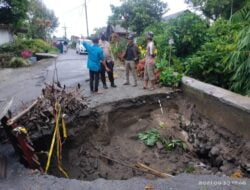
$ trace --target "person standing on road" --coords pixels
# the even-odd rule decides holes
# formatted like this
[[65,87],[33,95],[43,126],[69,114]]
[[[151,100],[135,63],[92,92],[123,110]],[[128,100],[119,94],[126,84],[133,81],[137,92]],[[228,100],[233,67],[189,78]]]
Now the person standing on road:
[[130,34],[128,37],[128,42],[125,54],[123,57],[124,61],[125,59],[126,76],[126,83],[125,81],[124,85],[128,85],[130,84],[129,79],[129,71],[131,71],[134,79],[134,83],[133,87],[136,87],[137,85],[137,81],[136,66],[136,62],[138,59],[138,53],[136,44],[134,44],[133,37],[134,36]]
[[142,88],[147,89],[148,87],[148,83],[150,80],[151,86],[151,90],[154,90],[155,88],[155,56],[154,52],[155,50],[155,46],[153,40],[153,33],[151,32],[149,32],[147,36],[147,43],[146,56],[146,60],[144,70],[144,87]]
[[92,45],[85,41],[83,41],[83,45],[86,49],[88,53],[88,57],[87,66],[89,70],[90,80],[90,91],[93,93],[100,93],[98,90],[99,81],[99,77],[101,68],[101,64],[104,64],[105,67],[108,72],[109,70],[104,62],[104,57],[103,50],[99,47],[98,42],[99,44],[99,39],[95,37],[95,38],[92,39],[93,45]]
[[[103,51],[104,55],[104,61],[109,69],[111,71],[108,72],[108,77],[111,84],[111,87],[115,88],[116,86],[114,82],[114,78],[113,73],[114,63],[111,52],[110,45],[108,41],[106,41],[105,35],[101,35],[101,40],[100,38],[99,44]],[[106,89],[108,88],[106,83],[106,70],[103,64],[102,63],[101,70],[101,78],[103,85],[104,89]]]

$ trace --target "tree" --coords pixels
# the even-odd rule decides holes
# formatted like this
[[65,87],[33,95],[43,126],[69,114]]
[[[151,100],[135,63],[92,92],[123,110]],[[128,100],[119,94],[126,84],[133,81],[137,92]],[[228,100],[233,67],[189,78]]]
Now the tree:
[[0,0],[0,24],[4,24],[9,25],[13,28],[15,29],[19,28],[27,17],[28,5],[28,0]]
[[249,0],[219,0],[221,1],[215,0],[185,0],[187,4],[188,3],[191,4],[193,7],[203,12],[204,15],[209,18],[213,20],[215,20],[219,18],[220,17],[224,17],[222,18],[228,19],[230,18],[232,14],[239,10],[239,9],[243,7],[243,5]]
[[208,23],[203,19],[199,16],[189,11],[186,11],[186,12],[174,19],[170,20],[168,24],[170,27],[170,37],[173,39],[174,43],[175,51],[175,55],[179,57],[184,57],[193,53],[203,44],[206,36],[206,34],[208,27]]
[[121,6],[115,6],[111,5],[112,12],[113,14],[109,18],[109,24],[115,25],[119,25],[118,24],[127,29],[131,29],[132,30],[138,34],[142,33],[146,27],[161,20],[163,14],[166,13],[167,9],[167,4],[159,0],[126,0],[121,1],[123,2]]
[[28,15],[28,21],[27,25],[29,29],[29,36],[33,38],[38,38],[47,39],[54,31],[58,26],[58,20],[53,11],[47,8],[41,1],[37,0],[30,0]]
[[233,51],[225,61],[229,61],[228,70],[233,71],[233,75],[231,78],[231,84],[230,88],[234,91],[241,94],[250,96],[250,24],[249,26],[250,20],[250,2],[248,2],[242,9],[236,12],[233,16],[232,20],[232,24],[236,23],[240,23],[243,27],[240,32],[238,32],[237,40],[235,49]]

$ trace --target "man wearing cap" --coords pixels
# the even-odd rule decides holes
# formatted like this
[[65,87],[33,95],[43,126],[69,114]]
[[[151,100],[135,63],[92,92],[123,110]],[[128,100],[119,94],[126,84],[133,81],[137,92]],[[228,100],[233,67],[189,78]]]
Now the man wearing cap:
[[123,57],[124,61],[125,59],[126,76],[126,83],[125,81],[124,85],[128,85],[130,84],[129,79],[129,71],[131,71],[134,79],[134,83],[133,87],[136,87],[137,85],[136,65],[135,63],[138,59],[137,47],[134,43],[133,35],[130,34],[128,37],[128,42],[125,54]]
[[104,61],[104,56],[103,51],[99,45],[99,39],[95,37],[95,38],[92,39],[93,45],[85,41],[84,40],[83,45],[86,49],[88,53],[88,57],[87,66],[89,70],[90,80],[90,90],[92,93],[96,93],[98,94],[99,77],[101,68],[101,64],[103,64],[107,71],[109,71],[109,69]]
[[[104,60],[106,64],[110,71],[106,73],[108,73],[108,77],[111,84],[111,87],[115,88],[116,86],[114,82],[114,78],[113,73],[114,62],[112,56],[109,42],[108,41],[107,42],[104,34],[102,34],[100,39],[99,44],[102,49],[104,53]],[[106,89],[108,88],[106,82],[106,75],[105,77],[106,70],[103,64],[101,67],[101,78],[103,85],[104,89]]]
[[149,80],[151,84],[151,90],[154,90],[155,86],[155,56],[154,52],[155,50],[155,46],[153,40],[153,33],[151,32],[150,31],[147,35],[147,43],[146,56],[146,60],[144,70],[144,89],[146,89],[148,88],[148,84]]

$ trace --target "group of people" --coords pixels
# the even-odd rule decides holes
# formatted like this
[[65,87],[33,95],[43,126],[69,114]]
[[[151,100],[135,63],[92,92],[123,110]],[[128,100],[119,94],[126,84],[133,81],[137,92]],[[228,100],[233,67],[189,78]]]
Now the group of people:
[[[102,35],[100,39],[96,37],[92,39],[93,44],[88,43],[87,41],[83,41],[83,45],[86,49],[88,53],[88,57],[87,66],[89,70],[90,82],[90,91],[93,93],[98,94],[100,93],[98,89],[100,76],[101,76],[101,80],[103,84],[104,89],[108,88],[106,81],[106,72],[108,75],[108,77],[111,84],[111,87],[115,88],[117,87],[114,82],[114,76],[113,72],[114,64],[114,59],[111,52],[111,48],[109,42],[106,40],[105,35]],[[133,87],[137,87],[137,81],[136,64],[139,59],[138,46],[134,43],[134,39],[133,35],[129,35],[127,39],[128,41],[127,45],[122,58],[125,63],[126,73],[126,80],[124,85],[130,85],[129,77],[131,71],[133,79],[134,80]],[[144,73],[144,84],[143,89],[147,89],[149,87],[152,91],[155,87],[155,76],[154,72],[155,66],[155,53],[154,55],[155,46],[153,40],[153,33],[149,32],[147,35],[147,40],[146,59]],[[150,82],[150,87],[148,86]]]

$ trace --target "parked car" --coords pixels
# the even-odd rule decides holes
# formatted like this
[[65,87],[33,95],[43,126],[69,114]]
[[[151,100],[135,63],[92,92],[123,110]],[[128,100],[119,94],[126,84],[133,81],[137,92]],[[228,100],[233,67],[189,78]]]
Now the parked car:
[[83,39],[85,40],[81,39],[77,41],[76,46],[76,53],[79,54],[88,54],[87,50],[85,48],[82,43],[84,42],[82,41],[85,41],[92,44],[92,41],[91,40]]

